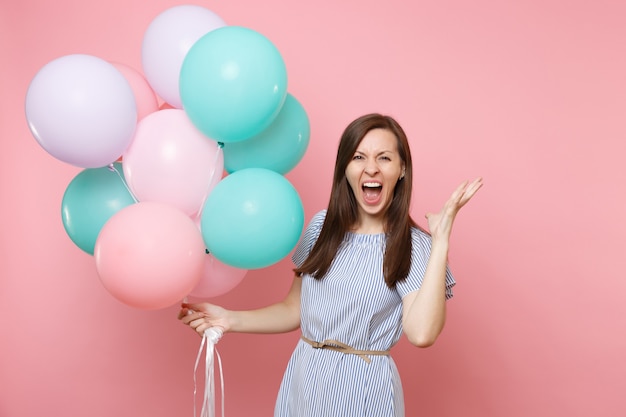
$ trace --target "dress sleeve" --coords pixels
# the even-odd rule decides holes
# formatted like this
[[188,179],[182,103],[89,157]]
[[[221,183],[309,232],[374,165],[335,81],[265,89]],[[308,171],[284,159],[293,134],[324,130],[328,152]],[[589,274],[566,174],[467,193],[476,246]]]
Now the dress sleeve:
[[[421,286],[431,251],[431,239],[429,235],[418,229],[412,229],[412,254],[411,267],[408,275],[406,279],[397,283],[396,286],[401,298],[413,291],[418,290]],[[452,287],[456,284],[455,280],[450,270],[449,266],[446,266],[446,300],[453,297]]]
[[326,209],[324,209],[315,214],[307,226],[292,256],[292,260],[297,267],[301,266],[307,258],[320,234],[326,215]]

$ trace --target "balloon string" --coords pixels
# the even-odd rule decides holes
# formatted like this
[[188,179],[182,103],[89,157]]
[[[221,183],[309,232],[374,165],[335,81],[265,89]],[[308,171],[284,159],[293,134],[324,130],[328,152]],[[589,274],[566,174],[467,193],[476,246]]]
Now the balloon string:
[[138,200],[130,189],[124,178],[117,169],[114,165],[113,163],[112,163],[108,165],[108,169],[111,171],[116,173],[120,179],[134,201],[137,204]]
[[[209,181],[209,185],[212,184],[214,176],[215,176],[215,168],[220,155],[221,155],[223,147],[224,147],[224,143],[220,142],[217,142],[218,147],[216,152],[215,155],[210,174]],[[196,214],[196,220],[199,220],[201,217],[203,208],[208,197],[208,194],[202,201],[201,205]]]
[[221,358],[215,347],[222,335],[222,331],[218,328],[213,327],[205,330],[195,364],[194,371],[194,417],[196,416],[197,410],[196,406],[197,380],[196,376],[198,367],[203,351],[206,345],[205,366],[205,388],[200,417],[215,417],[215,398],[214,375],[214,364],[213,362],[214,354],[217,356],[220,376],[221,400],[221,413],[222,417],[225,415],[224,394],[224,384]]

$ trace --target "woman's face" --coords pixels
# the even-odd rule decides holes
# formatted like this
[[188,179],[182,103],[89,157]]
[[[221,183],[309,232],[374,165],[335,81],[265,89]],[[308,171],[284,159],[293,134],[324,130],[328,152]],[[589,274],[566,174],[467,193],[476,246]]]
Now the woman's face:
[[391,131],[384,129],[373,129],[363,137],[346,169],[345,174],[358,204],[360,217],[363,221],[366,217],[382,220],[387,209],[390,205],[394,195],[395,186],[399,178],[403,176],[405,168],[397,149],[397,139]]

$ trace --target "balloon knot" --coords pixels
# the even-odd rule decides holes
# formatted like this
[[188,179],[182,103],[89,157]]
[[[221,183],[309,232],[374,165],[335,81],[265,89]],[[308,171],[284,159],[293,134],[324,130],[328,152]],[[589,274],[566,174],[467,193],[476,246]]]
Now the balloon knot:
[[221,338],[223,334],[222,330],[216,327],[213,327],[206,329],[204,333],[208,340],[214,344],[216,344]]

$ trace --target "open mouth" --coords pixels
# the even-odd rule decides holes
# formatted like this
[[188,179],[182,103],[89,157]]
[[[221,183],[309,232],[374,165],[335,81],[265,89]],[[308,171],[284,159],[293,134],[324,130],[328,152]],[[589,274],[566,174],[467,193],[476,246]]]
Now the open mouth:
[[382,184],[377,182],[367,182],[362,185],[363,194],[365,201],[369,203],[373,203],[377,202],[380,197],[382,190]]

